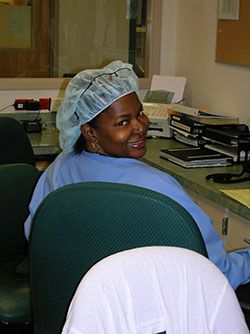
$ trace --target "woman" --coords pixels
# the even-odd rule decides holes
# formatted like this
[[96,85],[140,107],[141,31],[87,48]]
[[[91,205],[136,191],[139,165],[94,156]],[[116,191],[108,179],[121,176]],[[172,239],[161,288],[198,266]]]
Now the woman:
[[96,181],[105,182],[114,182],[134,185],[150,189],[161,193],[175,200],[189,212],[196,222],[202,234],[210,260],[215,263],[228,278],[233,288],[250,281],[250,250],[243,250],[226,254],[222,240],[213,227],[212,221],[192,200],[174,178],[138,160],[146,153],[146,135],[149,124],[149,120],[143,112],[142,106],[138,96],[138,80],[131,65],[116,61],[102,69],[82,71],[71,80],[66,90],[65,95],[57,115],[57,126],[60,132],[60,145],[63,151],[42,175],[35,189],[30,205],[30,215],[25,224],[25,233],[28,238],[32,218],[38,206],[46,195],[58,188],[71,183]]

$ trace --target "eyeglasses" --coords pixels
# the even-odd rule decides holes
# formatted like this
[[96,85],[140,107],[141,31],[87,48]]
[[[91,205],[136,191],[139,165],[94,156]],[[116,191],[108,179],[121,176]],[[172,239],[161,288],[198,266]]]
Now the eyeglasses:
[[98,75],[93,78],[92,79],[89,84],[83,92],[82,91],[81,98],[85,92],[91,87],[94,82],[95,82],[101,86],[101,82],[97,81],[101,78],[106,76],[110,78],[108,79],[111,80],[113,79],[113,77],[117,78],[120,76],[117,74],[124,72],[125,75],[126,73],[126,77],[131,75],[131,69],[126,67],[118,69],[116,71],[112,72],[102,73]]

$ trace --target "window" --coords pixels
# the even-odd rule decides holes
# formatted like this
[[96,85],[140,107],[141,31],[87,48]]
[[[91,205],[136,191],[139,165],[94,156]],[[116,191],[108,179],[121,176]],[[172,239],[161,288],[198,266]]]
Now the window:
[[[32,3],[33,40],[31,50],[15,49],[0,50],[0,57],[8,58],[5,68],[6,73],[11,73],[16,65],[16,70],[22,71],[15,75],[2,75],[0,69],[0,77],[5,78],[0,80],[0,89],[19,89],[14,87],[18,82],[22,83],[20,89],[26,89],[26,84],[32,83],[32,87],[27,89],[56,89],[67,83],[70,77],[81,70],[88,68],[96,68],[104,66],[110,62],[119,59],[133,64],[136,72],[140,79],[140,88],[148,88],[152,73],[159,73],[160,59],[161,6],[161,0],[49,0],[34,0],[29,2],[30,7]],[[40,64],[35,62],[38,57],[32,55],[37,50],[40,57]],[[27,59],[23,63],[15,60],[20,59],[27,53]],[[11,79],[17,77],[21,78],[17,80]],[[6,66],[10,66],[9,71]],[[49,17],[53,18],[48,21]]]

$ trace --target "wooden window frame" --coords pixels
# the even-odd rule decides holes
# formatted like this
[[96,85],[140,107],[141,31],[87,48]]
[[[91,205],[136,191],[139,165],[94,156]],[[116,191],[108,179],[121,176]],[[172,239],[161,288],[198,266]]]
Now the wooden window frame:
[[[139,89],[146,89],[150,88],[151,80],[153,74],[160,74],[160,57],[161,29],[162,7],[162,0],[150,0],[148,14],[147,40],[147,44],[148,48],[146,54],[146,67],[148,70],[148,77],[144,78],[139,78]],[[0,90],[64,90],[71,78],[0,78]]]

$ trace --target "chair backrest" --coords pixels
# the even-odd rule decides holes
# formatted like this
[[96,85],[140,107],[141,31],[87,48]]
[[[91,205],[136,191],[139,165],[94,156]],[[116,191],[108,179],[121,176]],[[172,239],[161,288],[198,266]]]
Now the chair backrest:
[[123,250],[147,246],[174,246],[187,248],[207,256],[205,245],[200,232],[194,220],[186,210],[173,200],[159,193],[135,186],[120,184],[91,182],[68,185],[55,191],[46,197],[37,209],[32,223],[29,251],[31,288],[33,305],[34,327],[34,334],[52,334],[60,333],[66,314],[69,303],[81,278],[92,265],[109,255]]
[[184,77],[167,76],[157,75],[153,75],[151,83],[151,90],[166,90],[175,93],[173,97],[172,102],[173,103],[179,102],[183,97],[185,87],[186,83],[186,78]]
[[72,300],[62,334],[77,333],[142,333],[214,333],[248,333],[244,317],[234,292],[227,279],[217,267],[209,260],[197,253],[186,249],[173,247],[142,247],[114,254],[99,262],[90,269],[81,281]]
[[29,213],[28,206],[36,183],[40,175],[40,173],[36,167],[29,164],[9,164],[4,165],[0,165],[0,212],[1,216],[0,231],[0,259],[5,258],[19,254],[23,254],[27,252],[27,241],[24,234],[24,223]]
[[0,120],[0,164],[23,163],[27,163],[35,166],[35,158],[33,150],[27,134],[26,133],[23,127],[16,119],[9,117],[2,117],[1,115]]

